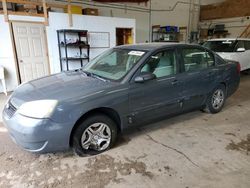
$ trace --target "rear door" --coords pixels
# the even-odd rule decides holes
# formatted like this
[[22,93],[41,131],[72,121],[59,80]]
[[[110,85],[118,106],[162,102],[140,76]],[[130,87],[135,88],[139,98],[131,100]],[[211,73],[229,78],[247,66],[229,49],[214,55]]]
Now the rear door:
[[179,67],[177,59],[176,50],[169,50],[165,50],[158,52],[150,57],[141,67],[136,74],[137,75],[143,72],[150,72],[156,75],[156,79],[144,82],[145,83],[137,83],[133,82],[134,78],[132,80],[129,91],[129,98],[131,117],[133,120],[133,124],[139,124],[146,121],[152,120],[152,119],[173,114],[181,110],[180,103],[181,93],[183,85],[178,79],[179,74]]
[[218,71],[215,65],[214,55],[202,48],[196,47],[188,47],[179,49],[179,53],[181,56],[181,62],[182,72],[180,77],[180,81],[183,81],[184,85],[182,100],[183,104],[183,111],[193,109],[200,107],[205,103],[208,93],[212,91],[216,77],[216,72]]

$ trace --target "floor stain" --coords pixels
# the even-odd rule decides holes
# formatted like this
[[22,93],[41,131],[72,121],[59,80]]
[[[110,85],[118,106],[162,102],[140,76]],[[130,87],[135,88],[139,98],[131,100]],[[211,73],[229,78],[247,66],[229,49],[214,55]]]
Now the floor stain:
[[232,150],[241,151],[245,151],[247,155],[249,154],[250,150],[250,134],[248,134],[246,140],[241,140],[240,142],[236,143],[235,142],[231,140],[231,144],[230,142],[226,147],[227,150]]
[[223,134],[228,135],[236,137],[237,136],[233,133],[225,133]]
[[119,147],[123,145],[127,145],[131,140],[130,138],[123,136],[119,136],[117,139],[115,146],[115,147]]
[[[0,171],[0,186],[5,184],[5,187],[11,187],[15,185],[20,185],[20,187],[44,187],[48,188],[55,187],[80,187],[83,185],[87,185],[91,188],[97,188],[104,187],[111,182],[118,183],[124,181],[125,177],[134,174],[139,174],[148,178],[151,179],[154,177],[153,173],[147,170],[147,167],[145,163],[138,160],[133,160],[126,158],[122,160],[117,161],[112,157],[108,155],[99,155],[87,158],[83,158],[75,156],[71,156],[71,154],[60,155],[54,154],[48,154],[44,155],[41,155],[34,161],[30,164],[28,164],[23,161],[18,165],[16,160],[12,162],[15,163],[15,166],[21,166],[17,169],[4,169]],[[66,160],[69,161],[69,164],[61,161]]]

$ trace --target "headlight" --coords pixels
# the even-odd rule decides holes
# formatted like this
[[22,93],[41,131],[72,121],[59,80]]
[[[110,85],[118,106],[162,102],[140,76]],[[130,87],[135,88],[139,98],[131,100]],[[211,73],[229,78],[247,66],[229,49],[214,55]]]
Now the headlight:
[[49,118],[52,113],[54,110],[58,102],[55,100],[36,100],[38,101],[27,102],[21,105],[17,112],[22,115],[35,118]]

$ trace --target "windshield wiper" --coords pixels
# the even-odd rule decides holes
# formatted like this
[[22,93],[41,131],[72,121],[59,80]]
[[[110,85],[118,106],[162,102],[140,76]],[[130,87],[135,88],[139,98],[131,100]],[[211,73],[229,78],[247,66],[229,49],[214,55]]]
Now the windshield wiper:
[[91,76],[91,73],[84,70],[80,69],[86,76]]
[[81,70],[86,76],[96,78],[106,82],[107,81],[109,81],[100,76],[96,74],[86,71],[81,69]]
[[105,81],[109,81],[100,76],[96,74],[92,73],[90,73],[91,75],[89,76],[100,79],[101,80],[107,82]]

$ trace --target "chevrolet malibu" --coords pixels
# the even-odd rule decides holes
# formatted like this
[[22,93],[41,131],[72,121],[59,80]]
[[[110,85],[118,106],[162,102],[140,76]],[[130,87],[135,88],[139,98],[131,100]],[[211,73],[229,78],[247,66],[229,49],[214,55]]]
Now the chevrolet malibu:
[[226,62],[216,54],[206,48],[194,45],[153,43],[149,44],[128,45],[116,47],[105,52],[91,61],[83,68],[52,75],[31,81],[23,84],[16,89],[10,97],[3,111],[3,121],[10,135],[15,142],[26,150],[40,153],[57,151],[72,148],[78,155],[87,155],[98,154],[112,147],[118,135],[126,129],[131,128],[167,117],[194,110],[204,110],[211,113],[220,112],[227,98],[237,90],[240,79],[240,67],[238,63]]

